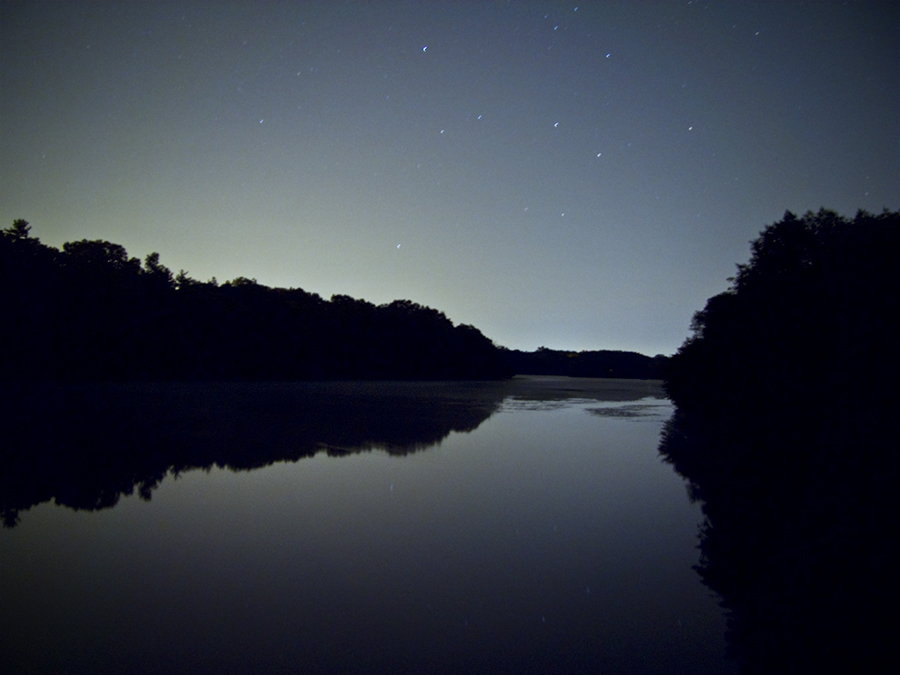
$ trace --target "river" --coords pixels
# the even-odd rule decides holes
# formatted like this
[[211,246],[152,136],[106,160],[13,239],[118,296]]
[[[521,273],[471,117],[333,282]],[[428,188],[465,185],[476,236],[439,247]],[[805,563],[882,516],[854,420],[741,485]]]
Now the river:
[[700,509],[689,502],[683,481],[658,456],[659,432],[673,410],[656,382],[559,378],[520,378],[500,383],[338,383],[178,385],[166,384],[25,387],[5,396],[17,408],[2,487],[6,528],[0,530],[0,671],[12,673],[452,673],[732,673],[724,652],[722,611],[694,572]]

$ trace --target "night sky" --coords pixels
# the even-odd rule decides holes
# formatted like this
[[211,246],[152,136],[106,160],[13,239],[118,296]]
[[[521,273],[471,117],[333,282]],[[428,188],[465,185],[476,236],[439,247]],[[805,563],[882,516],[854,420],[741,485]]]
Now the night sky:
[[55,246],[86,238],[119,242],[138,258],[158,250],[163,264],[200,280],[251,277],[268,286],[297,287],[323,295],[346,294],[379,304],[403,297],[439,309],[455,322],[473,324],[497,343],[512,348],[615,349],[672,354],[689,333],[690,319],[749,256],[749,241],[788,209],[799,214],[825,205],[845,214],[900,208],[900,4],[893,2],[684,2],[651,2],[0,2],[0,228],[24,217],[42,242]]

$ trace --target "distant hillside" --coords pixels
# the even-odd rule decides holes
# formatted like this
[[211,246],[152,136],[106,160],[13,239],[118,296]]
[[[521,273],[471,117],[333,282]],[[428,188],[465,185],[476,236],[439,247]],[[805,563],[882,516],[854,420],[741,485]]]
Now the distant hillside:
[[504,358],[508,369],[517,374],[540,375],[559,375],[575,377],[620,378],[627,379],[662,379],[667,356],[659,356],[651,357],[633,352],[603,350],[574,352],[553,350],[542,347],[533,352],[525,352],[517,350],[504,350]]

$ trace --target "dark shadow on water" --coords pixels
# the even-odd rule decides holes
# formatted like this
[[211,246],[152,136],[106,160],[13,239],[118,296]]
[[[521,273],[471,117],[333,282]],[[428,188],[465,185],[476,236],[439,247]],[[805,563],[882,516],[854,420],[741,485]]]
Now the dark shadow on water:
[[840,437],[817,439],[812,428],[779,429],[778,433],[732,433],[741,427],[732,419],[724,429],[697,414],[677,410],[664,429],[660,452],[688,482],[690,498],[701,502],[705,520],[700,532],[700,562],[695,568],[705,584],[719,595],[726,613],[729,653],[746,673],[876,672],[885,659],[898,663],[891,617],[896,607],[896,555],[893,541],[896,523],[897,462],[877,439],[864,437],[862,446]]
[[529,377],[503,381],[465,382],[350,382],[161,384],[157,383],[54,385],[48,384],[12,384],[0,388],[0,403],[6,420],[0,457],[0,515],[6,527],[15,526],[22,511],[49,500],[68,507],[89,510],[108,508],[136,490],[145,500],[168,474],[215,467],[246,471],[281,461],[291,462],[323,452],[336,456],[379,449],[394,455],[404,455],[437,445],[452,432],[472,432],[507,401],[563,402],[567,400],[626,401],[662,394],[659,382],[545,377]]

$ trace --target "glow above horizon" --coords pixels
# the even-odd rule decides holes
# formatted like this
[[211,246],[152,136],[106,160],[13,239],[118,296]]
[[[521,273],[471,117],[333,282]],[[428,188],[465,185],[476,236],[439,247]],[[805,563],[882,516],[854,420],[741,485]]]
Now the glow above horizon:
[[799,213],[825,205],[846,214],[900,207],[900,11],[891,3],[737,4],[665,3],[338,3],[264,4],[44,3],[0,7],[0,227],[24,217],[45,244],[100,238],[123,244],[134,257],[158,250],[163,264],[199,279],[249,277],[270,286],[297,287],[328,297],[342,293],[381,304],[402,297],[435,308],[510,348],[613,349],[672,354],[687,335],[691,317],[749,255],[749,241],[788,209]]

